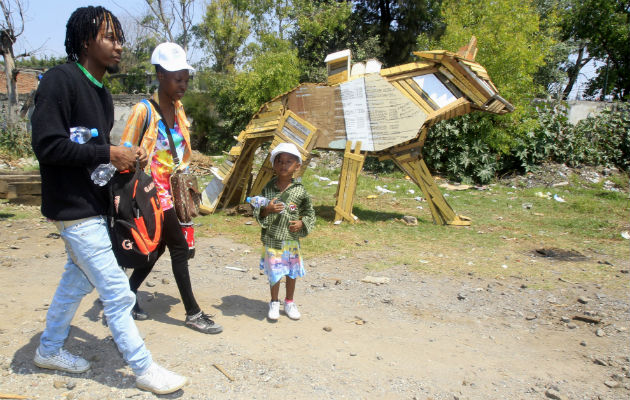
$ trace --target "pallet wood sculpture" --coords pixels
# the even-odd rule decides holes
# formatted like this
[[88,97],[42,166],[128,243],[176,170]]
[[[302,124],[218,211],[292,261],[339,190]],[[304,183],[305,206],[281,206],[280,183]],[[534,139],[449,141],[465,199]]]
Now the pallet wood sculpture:
[[240,132],[224,163],[212,171],[214,176],[204,191],[201,212],[211,213],[243,202],[246,196],[258,194],[273,175],[268,155],[252,183],[252,170],[255,151],[266,142],[271,142],[271,150],[280,142],[293,142],[303,155],[303,167],[295,176],[301,176],[311,157],[311,149],[344,150],[344,158],[336,196],[335,223],[343,220],[353,223],[358,219],[351,213],[357,181],[366,153],[383,160],[390,159],[418,185],[427,200],[435,224],[470,225],[469,219],[455,214],[440,192],[422,157],[422,149],[427,138],[428,129],[437,122],[476,111],[501,114],[513,111],[513,106],[501,97],[485,69],[474,61],[477,50],[475,36],[470,42],[456,53],[443,50],[415,52],[418,61],[382,70],[377,60],[351,65],[351,51],[346,50],[331,54],[326,58],[328,77],[327,84],[305,83],[263,104],[244,130]]

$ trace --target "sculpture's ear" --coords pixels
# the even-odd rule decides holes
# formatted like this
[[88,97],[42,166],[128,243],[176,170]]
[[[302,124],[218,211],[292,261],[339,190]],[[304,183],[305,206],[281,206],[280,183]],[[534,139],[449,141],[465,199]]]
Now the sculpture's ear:
[[477,53],[477,40],[475,36],[473,35],[467,45],[460,48],[457,53],[460,56],[468,60],[473,61],[474,61],[475,58]]

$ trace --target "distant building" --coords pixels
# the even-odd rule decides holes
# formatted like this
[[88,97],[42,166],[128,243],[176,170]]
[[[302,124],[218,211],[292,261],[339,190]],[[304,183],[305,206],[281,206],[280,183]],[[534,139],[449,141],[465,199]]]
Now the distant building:
[[[28,69],[18,69],[19,71],[17,75],[17,91],[18,95],[26,95],[30,94],[33,90],[37,89],[39,79],[37,78],[44,70]],[[0,65],[0,94],[7,95],[7,89],[6,76],[3,65]]]

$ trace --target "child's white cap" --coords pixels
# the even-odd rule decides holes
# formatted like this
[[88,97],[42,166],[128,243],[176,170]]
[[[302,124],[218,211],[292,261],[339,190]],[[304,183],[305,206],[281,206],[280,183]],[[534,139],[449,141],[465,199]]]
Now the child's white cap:
[[299,151],[296,146],[292,143],[280,143],[272,150],[270,159],[272,167],[276,156],[281,153],[288,153],[293,155],[297,157],[300,165],[302,164],[302,160],[301,155]]

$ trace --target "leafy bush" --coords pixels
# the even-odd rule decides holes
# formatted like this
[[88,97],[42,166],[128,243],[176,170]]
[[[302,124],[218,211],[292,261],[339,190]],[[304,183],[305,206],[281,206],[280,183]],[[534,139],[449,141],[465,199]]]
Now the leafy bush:
[[390,160],[379,161],[377,157],[367,156],[364,162],[363,169],[370,172],[378,174],[381,173],[390,173],[394,171],[399,170],[398,169],[394,162]]
[[24,124],[11,125],[2,120],[0,129],[0,153],[17,158],[24,157],[28,157],[33,155],[31,144],[31,135],[22,125]]
[[515,169],[519,169],[529,172],[545,161],[550,160],[553,156],[559,152],[558,145],[559,141],[564,141],[566,132],[570,131],[570,125],[567,118],[567,109],[564,103],[560,102],[550,103],[545,102],[538,105],[536,109],[538,116],[538,125],[516,139],[516,143],[512,152]]
[[577,157],[569,157],[569,151],[564,150],[565,162],[571,165],[587,164],[592,165],[615,166],[626,171],[630,171],[630,103],[616,103],[604,110],[597,117],[590,117],[579,122],[573,129],[571,149]]
[[534,170],[545,161],[563,163],[573,167],[582,165],[603,166],[613,166],[630,172],[630,103],[617,103],[602,111],[598,116],[586,118],[574,126],[568,122],[566,105],[561,102],[540,102],[535,107],[537,116],[527,116],[521,119],[522,126],[515,132],[512,142],[498,140],[497,131],[504,130],[499,128],[500,122],[494,118],[479,114],[472,114],[439,123],[430,129],[423,153],[429,167],[450,179],[468,182],[488,183],[495,175],[515,170],[528,172]]
[[602,111],[598,116],[590,117],[580,121],[574,126],[569,123],[566,115],[568,110],[562,102],[540,104],[538,108],[539,120],[539,126],[523,137],[517,138],[517,144],[512,156],[516,158],[521,168],[526,171],[530,171],[543,161],[550,160],[571,166],[590,165],[615,166],[626,171],[630,170],[630,105],[626,103],[617,103]]
[[487,136],[483,133],[492,131],[491,119],[475,114],[470,114],[462,117],[440,122],[430,129],[423,153],[428,166],[451,179],[467,182],[473,181],[483,183],[489,182],[495,175],[500,166],[499,162],[500,154],[498,150],[494,150],[488,143]]

